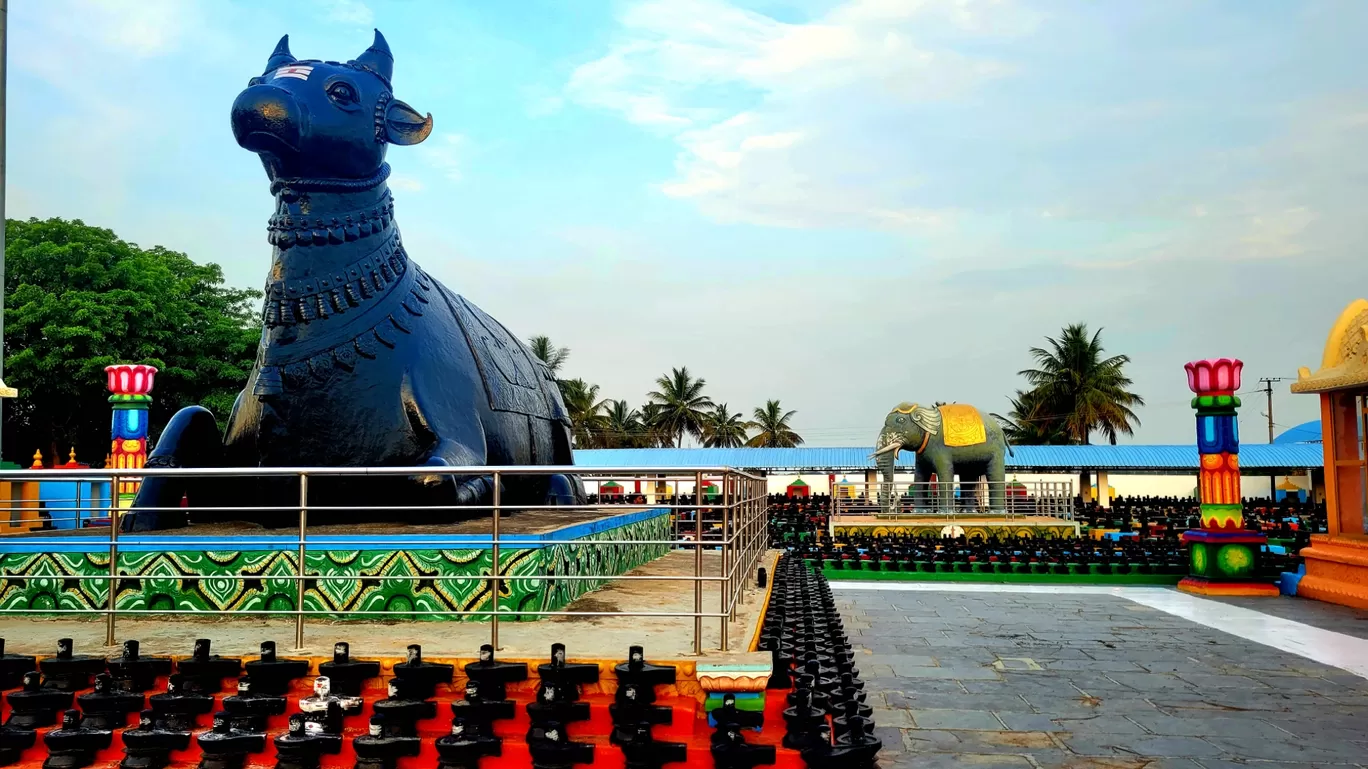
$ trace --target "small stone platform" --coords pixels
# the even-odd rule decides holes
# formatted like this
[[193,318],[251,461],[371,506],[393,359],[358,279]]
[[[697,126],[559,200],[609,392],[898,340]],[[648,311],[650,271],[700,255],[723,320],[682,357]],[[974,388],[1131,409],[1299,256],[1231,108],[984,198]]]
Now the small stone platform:
[[1079,537],[1080,525],[1076,522],[1061,518],[1042,516],[998,516],[976,515],[886,517],[870,515],[858,516],[833,516],[830,521],[831,532],[835,537],[852,536],[942,536],[948,528],[959,527],[967,538],[981,537],[985,538],[1027,537],[1057,539]]

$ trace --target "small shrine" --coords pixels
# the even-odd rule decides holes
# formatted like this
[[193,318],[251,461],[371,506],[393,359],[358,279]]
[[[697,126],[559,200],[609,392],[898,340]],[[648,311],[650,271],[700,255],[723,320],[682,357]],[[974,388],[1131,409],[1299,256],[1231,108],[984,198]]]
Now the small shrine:
[[801,497],[805,498],[810,496],[810,486],[799,477],[786,487],[786,496],[790,498]]
[[1297,381],[1291,385],[1291,392],[1320,395],[1328,533],[1312,535],[1310,547],[1301,550],[1307,572],[1298,585],[1298,595],[1368,610],[1368,427],[1368,300],[1356,299],[1341,314],[1328,335],[1320,367],[1314,373],[1305,367],[1299,369]]

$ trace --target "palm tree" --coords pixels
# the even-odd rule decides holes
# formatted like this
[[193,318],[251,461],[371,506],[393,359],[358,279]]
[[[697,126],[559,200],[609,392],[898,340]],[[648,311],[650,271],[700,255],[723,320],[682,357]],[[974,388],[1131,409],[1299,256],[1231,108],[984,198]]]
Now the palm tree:
[[571,421],[574,445],[579,448],[590,448],[600,436],[605,423],[602,410],[606,402],[598,400],[599,386],[588,384],[581,379],[559,380],[567,413]]
[[[1046,337],[1049,349],[1033,348],[1029,351],[1038,368],[1020,371],[1034,390],[1046,415],[1057,416],[1060,428],[1071,444],[1088,444],[1093,431],[1100,432],[1113,446],[1119,434],[1132,435],[1140,421],[1133,409],[1144,405],[1143,398],[1127,389],[1133,381],[1124,374],[1124,366],[1131,361],[1126,355],[1106,357],[1100,340],[1101,328],[1090,337],[1085,323],[1066,325],[1058,339]],[[1082,489],[1091,488],[1091,473],[1085,471],[1080,477]]]
[[658,389],[647,394],[651,401],[660,407],[656,415],[655,426],[665,434],[672,437],[676,447],[682,447],[683,438],[686,433],[697,438],[701,436],[707,413],[714,405],[710,398],[702,393],[706,383],[702,378],[693,379],[685,367],[672,369],[671,375],[659,377],[656,381]]
[[1008,443],[1016,445],[1058,445],[1070,443],[1069,436],[1065,433],[1060,416],[1050,412],[1049,404],[1041,396],[1040,391],[1034,389],[1026,391],[1018,390],[1011,400],[1011,409],[1007,415],[991,414],[1002,424]]
[[754,408],[753,419],[749,426],[758,430],[757,434],[750,438],[746,445],[752,447],[783,448],[793,448],[803,443],[802,437],[792,430],[788,423],[796,412],[792,410],[784,412],[778,400],[769,400],[763,408]]
[[646,440],[646,428],[639,411],[630,407],[625,400],[607,400],[604,408],[602,435],[599,445],[605,448],[621,448],[640,447]]
[[529,346],[534,355],[546,364],[553,376],[557,375],[568,358],[570,351],[569,347],[555,347],[548,336],[542,335],[531,337],[528,341]]
[[1089,338],[1086,324],[1066,325],[1058,339],[1047,338],[1050,349],[1034,348],[1029,350],[1038,367],[1019,372],[1038,393],[1038,397],[1049,407],[1049,413],[1059,416],[1064,431],[1073,443],[1088,444],[1092,431],[1099,431],[1114,446],[1119,434],[1132,435],[1140,420],[1132,408],[1145,405],[1142,398],[1126,389],[1133,381],[1124,375],[1124,365],[1130,362],[1129,356],[1121,355],[1103,358],[1104,351],[1100,341],[1101,328]]
[[727,404],[718,404],[706,416],[703,428],[703,446],[710,448],[733,448],[742,446],[747,439],[748,423],[744,421],[740,413],[730,413]]
[[647,402],[641,409],[641,416],[643,428],[643,434],[639,442],[639,447],[648,448],[669,448],[674,446],[674,436],[668,433],[661,423],[661,415],[664,407],[660,404]]

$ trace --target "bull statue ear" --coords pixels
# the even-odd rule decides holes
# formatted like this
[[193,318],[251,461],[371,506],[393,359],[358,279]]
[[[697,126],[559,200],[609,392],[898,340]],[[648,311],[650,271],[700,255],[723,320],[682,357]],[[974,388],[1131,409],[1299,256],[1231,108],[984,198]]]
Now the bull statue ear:
[[376,28],[372,45],[360,56],[350,63],[371,71],[378,75],[388,84],[392,79],[394,59],[386,40],[377,28]]
[[263,75],[267,74],[281,67],[295,63],[297,60],[290,52],[289,47],[288,34],[282,37],[269,58],[265,69]]
[[431,133],[433,126],[433,119],[430,113],[425,116],[400,100],[391,100],[387,107],[384,122],[385,139],[388,143],[398,145],[413,145],[424,141]]

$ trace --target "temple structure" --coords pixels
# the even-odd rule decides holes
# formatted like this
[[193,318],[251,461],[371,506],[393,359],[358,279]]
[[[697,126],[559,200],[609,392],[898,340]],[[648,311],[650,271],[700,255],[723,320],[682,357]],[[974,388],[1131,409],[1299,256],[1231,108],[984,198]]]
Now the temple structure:
[[1319,370],[1313,373],[1307,367],[1300,368],[1298,379],[1291,387],[1292,392],[1320,394],[1328,533],[1311,536],[1311,546],[1302,551],[1307,572],[1298,585],[1298,595],[1368,610],[1368,300],[1356,299],[1341,314],[1329,333]]

